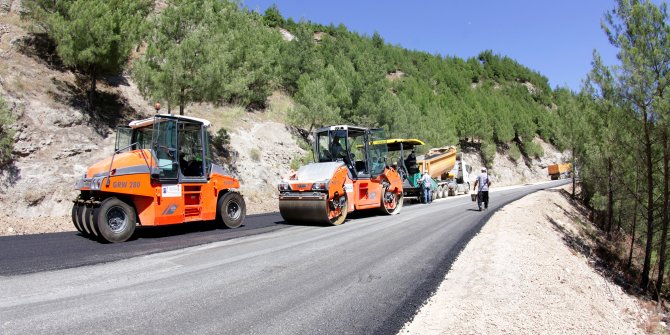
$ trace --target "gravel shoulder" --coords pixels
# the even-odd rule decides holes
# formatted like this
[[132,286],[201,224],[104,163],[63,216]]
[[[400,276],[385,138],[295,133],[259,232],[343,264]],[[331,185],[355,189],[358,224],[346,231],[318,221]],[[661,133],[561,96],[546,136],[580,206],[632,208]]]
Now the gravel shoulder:
[[649,313],[637,299],[623,292],[621,288],[600,275],[591,267],[588,259],[567,246],[564,237],[579,234],[579,227],[573,220],[587,221],[560,192],[571,187],[564,186],[559,188],[537,192],[508,205],[493,215],[481,231],[464,249],[436,292],[418,312],[413,320],[405,325],[399,334],[644,334],[643,328],[649,328]]

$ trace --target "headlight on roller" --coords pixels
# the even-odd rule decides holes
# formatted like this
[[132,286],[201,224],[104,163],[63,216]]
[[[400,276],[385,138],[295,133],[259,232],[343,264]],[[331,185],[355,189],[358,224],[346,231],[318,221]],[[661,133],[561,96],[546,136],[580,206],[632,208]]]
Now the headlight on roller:
[[100,177],[102,178],[94,178],[91,180],[90,189],[93,190],[100,190],[104,179],[104,177]]
[[314,182],[312,185],[312,190],[315,191],[325,191],[327,188],[327,181],[324,181],[320,182]]
[[280,183],[278,186],[278,188],[280,192],[291,191],[291,187],[290,184],[286,183]]

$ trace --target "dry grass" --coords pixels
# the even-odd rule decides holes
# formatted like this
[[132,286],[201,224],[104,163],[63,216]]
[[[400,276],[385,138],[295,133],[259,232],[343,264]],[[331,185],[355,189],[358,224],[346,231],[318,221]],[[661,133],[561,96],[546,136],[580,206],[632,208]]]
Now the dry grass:
[[230,105],[216,106],[206,103],[190,104],[186,109],[186,115],[203,118],[211,122],[213,131],[223,128],[230,132],[240,129],[248,129],[256,122],[272,121],[276,122],[283,123],[288,112],[294,104],[292,99],[287,94],[276,91],[267,99],[267,109],[258,111],[248,111],[244,106],[236,105]]
[[662,316],[657,312],[658,308],[654,302],[650,301],[643,301],[642,306],[649,312],[649,316],[643,324],[641,325],[644,331],[648,334],[668,334],[667,330],[661,326]]
[[30,189],[25,192],[23,197],[26,202],[27,202],[29,206],[35,206],[42,202],[46,196],[43,192],[38,190]]
[[265,113],[266,119],[277,122],[284,123],[289,110],[295,105],[293,99],[283,92],[275,91],[268,99],[268,105]]
[[19,76],[15,76],[17,77],[14,77],[12,82],[10,86],[10,90],[14,92],[16,94],[22,96],[26,89],[26,86],[23,80]]
[[[242,124],[241,120],[248,114],[242,106],[229,105],[216,107],[210,104],[198,103],[200,104],[194,104],[187,106],[185,114],[189,116],[204,118],[212,123],[212,129],[215,131],[221,128],[231,131],[239,128]],[[178,109],[172,112],[178,112]]]
[[0,14],[0,23],[7,24],[19,27],[23,29],[27,29],[30,28],[30,23],[26,21],[21,19],[20,16],[14,13],[3,13],[5,14]]
[[249,153],[251,159],[256,162],[259,162],[261,157],[261,151],[257,148],[252,148]]

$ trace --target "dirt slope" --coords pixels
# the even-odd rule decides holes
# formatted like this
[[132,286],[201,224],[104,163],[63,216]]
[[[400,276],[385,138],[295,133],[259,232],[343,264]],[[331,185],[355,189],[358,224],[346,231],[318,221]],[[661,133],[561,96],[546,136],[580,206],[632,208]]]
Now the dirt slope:
[[41,216],[55,217],[68,214],[75,193],[72,187],[75,179],[84,173],[86,166],[108,155],[113,145],[114,136],[111,126],[119,119],[142,116],[136,111],[145,109],[142,101],[138,101],[136,89],[124,78],[115,78],[107,83],[102,83],[99,98],[107,106],[98,113],[87,113],[83,107],[83,95],[76,85],[77,78],[71,72],[64,70],[59,62],[40,56],[45,54],[44,41],[28,35],[25,27],[16,14],[0,12],[0,93],[6,101],[13,115],[17,120],[13,127],[16,131],[14,151],[14,162],[0,173],[0,221],[26,220],[40,224],[33,220]]
[[565,241],[580,235],[574,220],[586,220],[557,189],[533,194],[506,206],[492,217],[482,230],[466,247],[459,256],[436,293],[420,310],[411,323],[406,324],[400,334],[644,334],[643,328],[653,330],[657,325],[649,323],[649,312],[635,299],[595,271],[587,258],[569,248]]
[[[0,171],[0,235],[6,235],[73,230],[69,217],[73,199],[77,193],[73,188],[75,180],[84,174],[87,166],[110,155],[114,147],[115,127],[130,120],[147,117],[153,114],[152,103],[143,98],[128,75],[100,81],[98,99],[103,108],[96,112],[88,112],[85,106],[85,94],[79,87],[76,75],[64,68],[50,53],[49,47],[44,40],[29,34],[26,23],[21,21],[16,13],[20,8],[20,2],[0,2],[0,94],[7,102],[16,122],[13,127],[16,131],[13,162],[9,167]],[[188,106],[188,115],[203,117],[213,121],[213,134],[220,128],[226,128],[230,132],[233,151],[233,166],[227,167],[232,175],[241,179],[245,186],[242,192],[248,199],[250,213],[266,212],[276,209],[276,184],[288,171],[291,159],[302,152],[286,126],[278,122],[293,103],[279,92],[270,98],[268,110],[250,113],[241,108],[232,106],[217,107],[206,105]],[[260,154],[251,158],[252,149]]]

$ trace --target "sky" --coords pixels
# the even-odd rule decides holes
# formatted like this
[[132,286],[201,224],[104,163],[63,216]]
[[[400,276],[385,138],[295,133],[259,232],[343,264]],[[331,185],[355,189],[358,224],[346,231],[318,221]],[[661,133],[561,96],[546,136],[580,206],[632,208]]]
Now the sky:
[[284,17],[292,17],[295,21],[306,20],[326,25],[342,23],[350,30],[371,36],[376,30],[387,43],[440,55],[467,58],[477,56],[481,51],[489,49],[498,54],[508,56],[547,77],[552,88],[559,86],[578,91],[590,69],[594,49],[600,53],[606,65],[616,64],[616,49],[610,45],[601,27],[601,21],[605,12],[614,8],[614,1],[598,0],[478,0],[464,1],[444,0],[412,1],[390,0],[338,0],[334,1],[306,0],[244,0],[243,6],[261,12],[275,3]]

